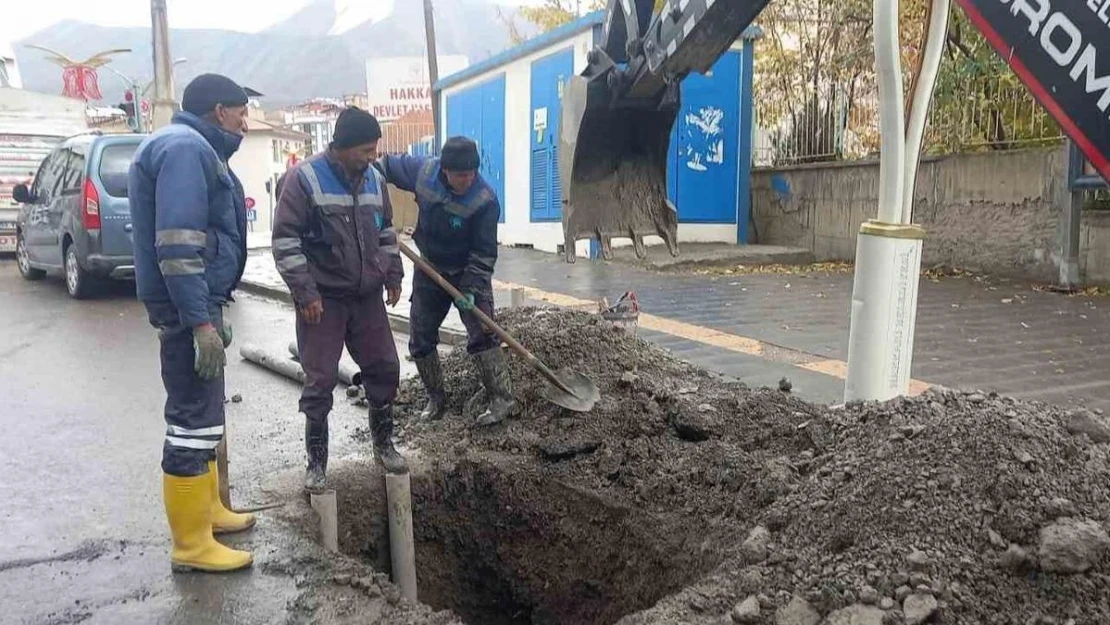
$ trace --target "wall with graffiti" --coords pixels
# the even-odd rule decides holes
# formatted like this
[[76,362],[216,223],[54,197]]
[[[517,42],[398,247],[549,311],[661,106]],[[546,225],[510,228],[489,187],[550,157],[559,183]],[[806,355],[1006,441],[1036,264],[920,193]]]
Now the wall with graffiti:
[[743,50],[731,50],[720,59],[708,74],[687,76],[682,85],[682,106],[676,119],[671,139],[671,160],[668,173],[668,192],[679,213],[680,223],[737,223],[738,213],[742,208],[738,203],[741,187],[746,197],[748,184],[741,180],[741,163],[740,144],[743,116],[750,108],[739,95],[743,90]]

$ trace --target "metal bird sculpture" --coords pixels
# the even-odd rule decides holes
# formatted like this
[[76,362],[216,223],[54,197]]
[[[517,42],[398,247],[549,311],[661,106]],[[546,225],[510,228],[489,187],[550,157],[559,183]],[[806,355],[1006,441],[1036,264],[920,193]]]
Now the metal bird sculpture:
[[83,61],[76,61],[57,51],[43,46],[27,44],[26,47],[40,50],[48,53],[47,60],[63,68],[63,96],[87,101],[92,100],[99,100],[103,97],[99,89],[97,68],[104,66],[110,62],[110,56],[131,51],[130,49],[115,49],[99,52]]

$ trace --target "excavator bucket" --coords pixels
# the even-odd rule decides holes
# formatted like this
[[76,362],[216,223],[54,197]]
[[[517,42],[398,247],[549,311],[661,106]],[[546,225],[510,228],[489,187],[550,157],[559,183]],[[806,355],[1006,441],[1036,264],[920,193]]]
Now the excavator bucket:
[[563,215],[566,261],[574,263],[576,242],[582,239],[598,239],[605,259],[612,258],[611,241],[615,238],[630,238],[639,259],[646,257],[643,236],[656,235],[662,238],[672,256],[677,256],[677,209],[668,201],[666,176],[669,139],[679,108],[681,80],[691,72],[706,73],[760,13],[769,0],[668,0],[659,13],[653,13],[656,0],[608,0],[601,39],[587,57],[587,66],[581,74],[570,78],[564,88],[560,124],[559,165],[564,202]]
[[566,262],[574,263],[576,242],[583,239],[599,240],[603,258],[612,259],[612,238],[631,238],[637,257],[643,259],[646,255],[643,237],[655,234],[662,238],[672,256],[677,256],[677,210],[667,197],[667,159],[671,130],[677,113],[676,108],[666,107],[662,109],[613,108],[609,106],[610,95],[604,80],[591,81],[582,76],[572,76],[564,87],[560,124],[559,165],[564,200],[563,217]]

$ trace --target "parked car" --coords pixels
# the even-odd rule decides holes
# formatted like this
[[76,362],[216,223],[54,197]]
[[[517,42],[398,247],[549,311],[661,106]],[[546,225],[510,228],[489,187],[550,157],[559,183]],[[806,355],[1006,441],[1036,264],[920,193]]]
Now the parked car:
[[[13,198],[14,186],[23,183],[29,186],[35,171],[58,143],[68,137],[87,132],[85,102],[70,98],[26,91],[18,87],[18,79],[14,82],[15,88],[5,86],[0,67],[0,254],[16,252],[16,222],[20,208]],[[0,56],[4,56],[4,44],[0,41]],[[13,61],[9,58],[8,70],[13,70]],[[18,77],[18,69],[14,76]]]
[[106,135],[90,133],[71,137],[59,143],[41,164],[31,187],[19,185],[13,189],[13,198],[21,204],[16,226],[16,252],[19,271],[26,280],[39,280],[52,271],[64,275],[67,289],[72,298],[81,299],[94,295],[100,283],[107,279],[134,279],[132,228],[127,189],[128,172],[133,155],[145,135]]

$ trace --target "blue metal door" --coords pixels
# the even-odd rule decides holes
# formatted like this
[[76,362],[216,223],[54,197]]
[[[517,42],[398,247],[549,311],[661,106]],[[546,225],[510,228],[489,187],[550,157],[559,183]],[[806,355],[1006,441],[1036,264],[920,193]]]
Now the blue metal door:
[[504,123],[505,77],[501,75],[496,78],[468,88],[447,97],[447,136],[467,136],[477,143],[481,158],[481,175],[495,190],[502,205],[499,221],[503,223],[505,218],[504,201],[504,164],[505,156]]
[[573,73],[574,56],[572,46],[532,62],[531,68],[531,222],[561,221],[562,190],[558,176],[557,132],[561,110],[560,103],[565,82]]
[[737,51],[729,51],[718,60],[709,75],[691,74],[682,83],[682,105],[672,130],[670,158],[668,169],[668,194],[678,210],[679,221],[685,223],[736,223],[738,190],[741,86],[741,54]]
[[481,95],[477,87],[473,87],[451,95],[447,99],[447,106],[446,137],[457,136],[466,136],[478,140],[481,132]]
[[501,208],[499,222],[504,223],[505,219],[504,195],[505,183],[504,179],[505,143],[505,95],[506,81],[504,75],[481,85],[482,106],[481,111],[481,134],[480,145],[483,176],[496,192]]

